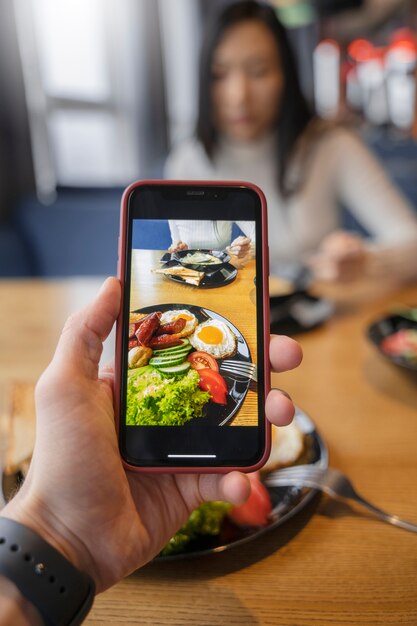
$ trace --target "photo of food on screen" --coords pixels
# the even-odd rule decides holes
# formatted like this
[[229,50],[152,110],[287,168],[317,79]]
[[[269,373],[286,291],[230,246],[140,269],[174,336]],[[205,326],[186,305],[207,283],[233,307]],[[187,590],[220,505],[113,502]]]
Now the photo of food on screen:
[[[127,350],[126,426],[184,426],[199,419],[202,425],[257,425],[257,372],[256,335],[257,329],[255,288],[255,222],[239,222],[240,232],[231,222],[183,220],[172,225],[170,220],[134,219],[131,242],[129,318],[125,335]],[[232,263],[234,256],[230,246],[234,235],[248,240],[250,233],[250,259],[237,269]],[[191,247],[181,240],[172,241],[179,234],[189,240]]]

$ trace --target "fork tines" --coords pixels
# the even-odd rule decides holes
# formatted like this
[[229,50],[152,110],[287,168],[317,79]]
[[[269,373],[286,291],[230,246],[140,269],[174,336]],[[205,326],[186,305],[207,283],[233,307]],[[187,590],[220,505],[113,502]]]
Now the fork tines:
[[252,378],[256,371],[256,366],[254,363],[239,361],[230,360],[226,360],[220,365],[220,369],[225,372],[245,377]]

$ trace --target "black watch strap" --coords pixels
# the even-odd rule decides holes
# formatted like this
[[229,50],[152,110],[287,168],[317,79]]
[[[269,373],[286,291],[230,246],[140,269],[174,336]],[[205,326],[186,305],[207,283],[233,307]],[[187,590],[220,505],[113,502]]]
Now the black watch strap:
[[95,585],[92,578],[75,567],[57,550],[32,530],[21,524],[5,517],[0,516],[0,575],[4,576],[13,582],[25,598],[35,606],[41,614],[46,626],[76,626],[82,623],[92,605],[95,592]]

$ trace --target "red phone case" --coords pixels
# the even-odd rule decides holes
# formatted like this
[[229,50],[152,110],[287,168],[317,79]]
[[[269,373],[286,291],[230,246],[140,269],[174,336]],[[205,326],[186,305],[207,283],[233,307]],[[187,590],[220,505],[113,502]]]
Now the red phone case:
[[[264,393],[266,398],[270,390],[269,333],[269,287],[268,283],[269,269],[269,255],[267,229],[267,208],[266,199],[261,189],[254,184],[242,181],[226,181],[144,180],[134,182],[125,189],[121,201],[120,232],[118,246],[118,277],[121,283],[122,291],[122,304],[124,300],[124,262],[126,255],[127,212],[129,196],[134,189],[143,186],[204,186],[246,187],[251,189],[260,197],[262,213],[262,238],[264,243],[262,251],[262,262],[264,270],[262,278],[264,299],[263,306],[264,340],[264,370],[265,374]],[[122,458],[123,465],[130,470],[143,473],[227,473],[235,470],[247,473],[255,471],[263,466],[269,457],[271,445],[271,429],[269,421],[265,417],[265,451],[259,462],[252,466],[240,467],[223,466],[213,467],[146,467],[131,465]],[[120,401],[122,366],[123,307],[122,307],[117,321],[116,338],[115,365],[115,387],[114,391],[116,424],[118,436],[120,423]]]

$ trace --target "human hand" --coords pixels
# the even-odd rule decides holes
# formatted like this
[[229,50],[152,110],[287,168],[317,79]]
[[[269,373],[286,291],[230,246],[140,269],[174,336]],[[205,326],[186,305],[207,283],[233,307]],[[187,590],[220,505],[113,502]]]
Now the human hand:
[[172,252],[170,253],[177,252],[182,250],[186,250],[188,249],[188,245],[185,243],[180,241],[174,243],[168,248],[168,252]]
[[[113,373],[110,367],[99,374],[98,368],[103,342],[110,332],[119,312],[121,295],[120,283],[112,277],[106,281],[92,305],[69,318],[62,333],[53,359],[39,381],[36,390],[37,431],[33,457],[27,477],[21,489],[1,513],[32,528],[58,549],[80,569],[90,574],[95,579],[97,591],[102,591],[155,557],[196,507],[204,500],[225,500],[237,504],[246,500],[250,489],[248,478],[238,472],[221,475],[198,474],[154,475],[126,472],[119,455],[113,408]],[[301,350],[296,342],[286,337],[273,337],[270,346],[271,365],[276,372],[296,367],[301,360]],[[266,413],[269,420],[279,426],[291,422],[294,409],[292,402],[280,391],[273,389],[266,400]]]
[[363,276],[366,267],[367,259],[367,253],[365,245],[362,239],[358,235],[343,231],[335,231],[329,235],[323,240],[317,253],[311,257],[307,264],[312,271],[316,279],[325,281],[342,282],[348,282],[356,280]]
[[233,256],[235,256],[240,259],[244,259],[250,255],[251,238],[240,236],[233,241],[227,249],[227,252]]

